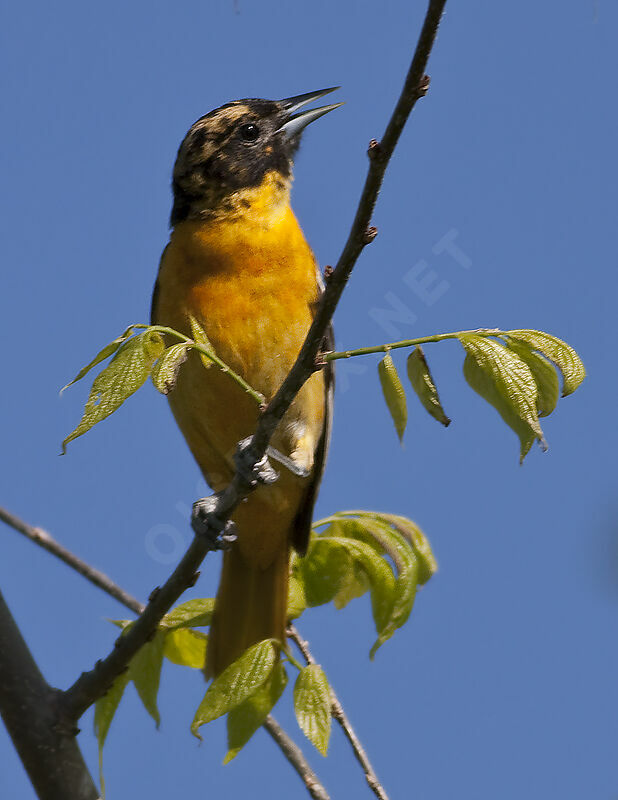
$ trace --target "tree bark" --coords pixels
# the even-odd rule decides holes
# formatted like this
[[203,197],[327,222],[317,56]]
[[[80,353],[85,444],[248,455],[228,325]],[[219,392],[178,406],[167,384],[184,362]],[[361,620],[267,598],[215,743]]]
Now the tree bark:
[[40,800],[97,800],[100,796],[81,754],[75,738],[76,730],[62,730],[56,712],[58,691],[48,685],[38,668],[0,592],[0,713],[25,769]]

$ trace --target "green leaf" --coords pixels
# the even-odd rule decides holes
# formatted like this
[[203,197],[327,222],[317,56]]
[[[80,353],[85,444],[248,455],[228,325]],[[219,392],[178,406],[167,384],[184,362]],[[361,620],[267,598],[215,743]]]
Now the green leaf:
[[300,562],[299,575],[303,583],[306,602],[310,608],[330,602],[342,588],[351,569],[351,560],[350,553],[333,539],[327,540],[320,536],[311,541],[307,554]]
[[165,349],[163,353],[152,369],[151,376],[152,381],[157,391],[165,395],[169,394],[175,386],[180,367],[187,357],[187,350],[190,345],[189,343],[181,342]]
[[123,672],[114,682],[105,695],[97,700],[95,705],[94,720],[94,730],[98,744],[99,766],[99,774],[102,798],[105,798],[105,785],[103,773],[103,751],[104,745],[110,726],[129,680],[128,672]]
[[378,366],[379,377],[385,401],[390,413],[396,429],[398,436],[401,442],[406,427],[407,419],[407,409],[405,393],[404,389],[390,354],[391,353],[387,353]]
[[399,533],[409,542],[418,560],[418,583],[423,586],[436,572],[438,568],[437,562],[434,556],[427,538],[418,525],[408,518],[399,515],[384,513],[376,515],[379,520],[382,520],[396,528]]
[[370,583],[367,572],[356,559],[352,563],[350,571],[345,577],[339,590],[333,599],[334,605],[338,610],[342,609],[352,600],[362,596],[371,589]]
[[339,512],[336,516],[346,521],[341,530],[345,536],[362,541],[369,545],[379,554],[385,553],[393,560],[397,573],[390,595],[390,607],[386,603],[386,596],[384,600],[383,614],[377,613],[372,601],[372,606],[378,637],[370,651],[370,659],[374,657],[377,651],[408,619],[414,604],[420,569],[414,548],[409,540],[382,515],[371,512]]
[[168,630],[165,636],[164,655],[167,659],[176,664],[196,669],[203,669],[206,662],[207,636],[200,632],[183,628]]
[[[346,592],[354,580],[354,569],[364,569],[365,587],[370,588],[373,581],[372,609],[378,637],[369,654],[372,659],[378,648],[394,634],[408,620],[415,600],[417,584],[426,582],[438,568],[427,539],[415,523],[403,516],[356,510],[338,512],[315,527],[320,527],[328,522],[328,527],[314,537],[314,541],[328,541],[334,537],[344,543],[348,540],[354,540],[363,547],[362,555],[352,553],[353,544],[348,545],[353,559],[352,568],[335,599],[336,606],[341,597],[343,606],[347,601]],[[370,570],[374,562],[380,573],[385,569],[389,574],[382,584]],[[395,579],[387,561],[383,559],[384,554],[392,560],[396,574]],[[356,584],[356,596],[362,594],[361,585]],[[367,546],[371,548],[371,555],[365,556]]]
[[210,625],[215,604],[214,598],[202,598],[200,599],[193,599],[181,604],[165,615],[161,621],[161,627],[170,628],[184,628],[202,627]]
[[563,396],[567,396],[576,390],[586,376],[585,368],[576,351],[560,339],[542,331],[530,330],[509,330],[505,334],[511,339],[525,343],[537,350],[557,365],[563,376]]
[[199,738],[199,727],[221,716],[242,703],[259,689],[267,680],[277,659],[277,650],[271,640],[265,640],[252,646],[218,676],[209,687],[197,710],[190,731]]
[[88,431],[96,424],[110,415],[131,395],[141,387],[148,377],[152,364],[160,355],[164,348],[163,340],[160,334],[146,331],[129,339],[119,348],[111,362],[94,380],[82,418],[76,429],[66,437],[62,444],[62,453],[66,452],[66,444]]
[[157,705],[157,700],[163,657],[165,635],[158,631],[152,640],[143,645],[130,662],[129,671],[129,677],[133,682],[140,698],[145,708],[155,721],[157,728],[160,724],[160,716]]
[[80,380],[95,366],[115,353],[119,348],[133,333],[135,329],[136,325],[131,325],[118,337],[103,348],[95,357],[95,358],[80,370],[73,380],[72,380],[60,390],[60,395],[68,388]]
[[[207,350],[213,354],[215,354],[214,348],[203,328],[194,316],[190,315],[189,320],[191,328],[193,340],[198,344],[203,345]],[[201,360],[204,367],[207,369],[213,366],[214,361],[208,357],[205,353],[198,351]]]
[[294,704],[296,717],[302,731],[323,756],[327,755],[331,726],[331,701],[329,684],[321,667],[316,664],[305,666],[300,672],[294,685]]
[[[332,538],[333,543],[338,542],[352,557],[356,565],[365,572],[371,591],[372,611],[376,627],[379,634],[387,625],[391,617],[395,596],[395,579],[392,571],[387,563],[369,544],[354,538]],[[349,585],[347,580],[342,586],[341,590],[346,591]],[[320,537],[320,541],[330,541],[325,537]]]
[[293,571],[289,578],[287,616],[288,620],[294,620],[301,616],[307,605],[303,583],[294,571]]
[[554,366],[540,354],[536,352],[527,344],[507,337],[507,347],[517,354],[528,366],[533,376],[537,386],[537,409],[539,417],[546,416],[552,413],[556,406],[560,393],[559,380]]
[[498,411],[503,419],[516,433],[520,440],[520,464],[537,438],[546,450],[546,445],[538,419],[536,405],[538,392],[533,376],[529,368],[517,355],[495,340],[472,334],[468,334],[458,337],[467,353],[464,363],[464,375],[469,385]]
[[236,756],[262,724],[283,693],[287,684],[288,677],[282,662],[278,661],[264,685],[237,707],[230,711],[227,718],[228,751],[222,763],[227,764]]
[[446,415],[442,407],[436,387],[432,377],[422,348],[418,345],[407,358],[407,371],[410,382],[423,406],[431,416],[446,427],[452,422]]

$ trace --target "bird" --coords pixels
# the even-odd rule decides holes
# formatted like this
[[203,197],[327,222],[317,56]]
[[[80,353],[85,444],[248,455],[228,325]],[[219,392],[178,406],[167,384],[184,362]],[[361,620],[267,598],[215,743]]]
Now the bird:
[[[338,103],[305,110],[305,106],[340,87],[332,87],[275,101],[255,98],[232,101],[202,116],[190,128],[179,147],[172,178],[173,199],[170,240],[163,252],[152,298],[151,324],[169,326],[192,339],[196,322],[219,359],[267,399],[273,397],[297,358],[325,287],[318,266],[290,204],[293,163],[305,126],[344,104]],[[270,485],[260,485],[232,514],[237,540],[226,550],[209,633],[205,670],[206,678],[216,678],[254,643],[270,638],[285,643],[291,548],[304,555],[309,543],[313,509],[325,464],[331,433],[334,379],[332,365],[326,365],[307,380],[273,434],[268,454],[276,463],[278,479]],[[234,476],[236,446],[254,432],[261,409],[230,375],[215,367],[206,368],[195,351],[189,353],[168,396],[171,411],[205,480],[216,493],[223,490]],[[323,350],[333,350],[331,327],[323,344]]]

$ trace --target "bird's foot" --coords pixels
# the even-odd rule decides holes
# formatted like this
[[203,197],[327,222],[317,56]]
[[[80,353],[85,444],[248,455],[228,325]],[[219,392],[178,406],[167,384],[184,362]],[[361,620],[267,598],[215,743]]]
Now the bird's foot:
[[237,469],[242,477],[252,489],[260,484],[267,485],[273,484],[278,479],[279,475],[270,464],[265,454],[256,464],[254,454],[251,447],[252,437],[249,437],[238,443],[237,449],[234,455],[234,462]]
[[267,455],[288,469],[294,475],[301,478],[306,478],[311,474],[311,470],[305,466],[296,462],[293,458],[285,455],[273,447],[269,446],[267,449]]
[[221,493],[217,493],[211,496],[199,499],[193,505],[191,520],[191,525],[195,534],[200,537],[204,537],[210,542],[212,550],[228,550],[236,540],[235,525],[231,520],[222,521],[216,514],[218,500]]

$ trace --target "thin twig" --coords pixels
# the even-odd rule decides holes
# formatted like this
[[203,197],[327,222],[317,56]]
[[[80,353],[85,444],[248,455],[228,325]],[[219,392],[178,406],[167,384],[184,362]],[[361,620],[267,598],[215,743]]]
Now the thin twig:
[[302,779],[309,793],[314,800],[330,800],[329,796],[306,760],[301,750],[296,744],[285,732],[272,716],[268,715],[263,725],[282,751],[284,755]]
[[402,91],[380,142],[371,140],[368,152],[370,164],[353,223],[346,243],[335,267],[330,275],[319,306],[298,358],[282,385],[263,413],[252,440],[252,448],[257,461],[264,455],[271,436],[285,412],[303,384],[314,370],[317,356],[338,303],[352,271],[364,247],[375,239],[378,230],[370,226],[371,218],[387,167],[406,122],[417,100],[426,94],[430,80],[424,73],[436,35],[446,0],[430,0],[422,29]]
[[116,584],[104,573],[86,563],[58,542],[46,531],[40,528],[31,526],[4,508],[0,506],[0,520],[61,560],[96,586],[100,588],[119,602],[139,615],[144,609],[144,605]]
[[[368,785],[379,800],[388,800],[388,797],[373,768],[365,750],[349,720],[336,694],[331,685],[331,714],[341,727],[352,748],[355,756],[362,768]],[[302,654],[307,664],[317,664],[309,648],[308,642],[302,638],[298,629],[291,623],[288,627],[288,635],[294,642]]]
[[344,351],[331,351],[321,354],[320,358],[325,362],[384,352],[401,348],[407,348],[419,345],[438,342],[446,340],[457,339],[462,336],[471,335],[475,335],[483,337],[493,337],[502,336],[508,332],[498,329],[494,329],[480,328],[482,329],[463,330],[450,333],[432,335],[423,337],[419,337],[380,345],[360,348]]

